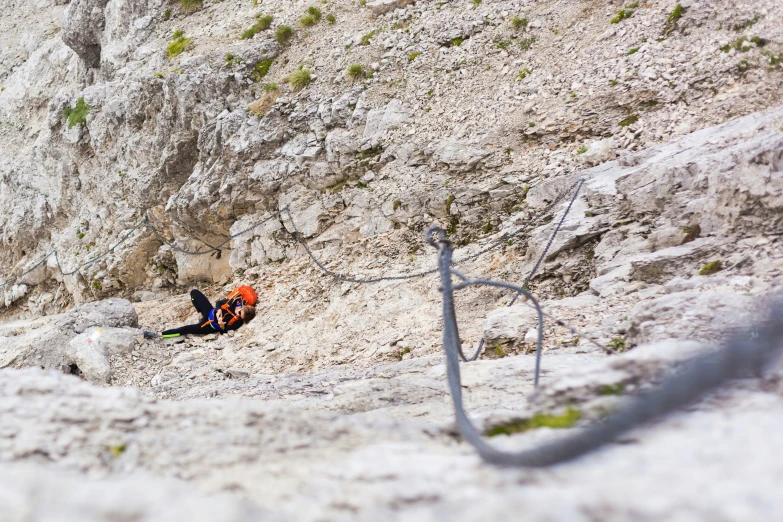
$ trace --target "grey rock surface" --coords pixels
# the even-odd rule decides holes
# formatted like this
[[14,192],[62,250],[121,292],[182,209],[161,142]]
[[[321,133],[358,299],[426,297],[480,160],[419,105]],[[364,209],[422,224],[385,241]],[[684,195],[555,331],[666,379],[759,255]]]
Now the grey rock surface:
[[[599,421],[635,392],[653,388],[685,361],[756,320],[783,283],[783,4],[776,0],[667,3],[651,0],[635,6],[562,0],[469,2],[333,1],[317,4],[323,17],[308,27],[303,3],[232,0],[184,3],[145,0],[0,0],[0,421],[0,519],[18,520],[507,520],[776,520],[781,510],[780,424],[783,372],[779,363],[721,389],[674,415],[634,431],[594,454],[547,470],[509,470],[486,465],[456,436],[442,353],[441,299],[433,249],[422,239],[426,227],[440,225],[454,244],[462,274],[527,285],[545,310],[542,353],[535,355],[536,317],[523,303],[507,309],[508,291],[475,286],[454,295],[463,349],[471,354],[487,339],[479,360],[461,367],[463,397],[479,429],[510,429],[577,408],[580,420],[568,430],[540,428],[489,439],[506,450],[528,448]],[[155,331],[201,321],[187,295],[196,286],[214,302],[241,284],[252,284],[260,296],[256,319],[230,334],[145,341],[139,328]],[[364,285],[324,277],[291,234],[296,230],[326,268],[361,278],[424,272],[423,277]],[[541,387],[532,387],[535,357],[542,356]],[[548,214],[538,215],[581,178],[580,192],[563,195]],[[274,36],[284,24],[294,29],[289,41]],[[273,15],[269,29],[258,27],[259,15]]]
[[0,328],[0,368],[32,366],[57,369],[66,372],[81,372],[79,362],[89,365],[90,379],[108,380],[109,373],[108,362],[105,358],[108,350],[122,351],[121,347],[131,346],[132,335],[138,335],[138,316],[132,304],[124,299],[112,298],[106,300],[88,303],[56,316],[50,316],[31,322],[5,323]]

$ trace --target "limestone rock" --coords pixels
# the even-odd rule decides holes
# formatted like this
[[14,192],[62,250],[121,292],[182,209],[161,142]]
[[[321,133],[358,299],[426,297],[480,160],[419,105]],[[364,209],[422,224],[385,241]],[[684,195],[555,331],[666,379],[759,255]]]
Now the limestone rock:
[[488,346],[494,346],[511,342],[516,342],[522,340],[530,329],[538,327],[538,315],[534,309],[523,304],[518,304],[510,307],[503,307],[489,312],[483,325],[483,336]]
[[397,8],[402,8],[414,2],[411,0],[371,0],[366,5],[376,16],[381,15]]
[[407,120],[410,116],[409,111],[400,100],[393,99],[382,109],[376,109],[368,111],[366,118],[366,122],[363,137],[364,142],[371,143],[381,137],[389,130],[398,126]]
[[748,326],[759,313],[753,305],[754,301],[750,296],[728,291],[687,291],[668,294],[635,306],[631,315],[630,339],[639,344],[668,339],[691,340],[706,342],[715,341],[740,329]]
[[63,16],[62,25],[62,37],[64,42],[76,52],[89,67],[95,67],[99,65],[101,54],[102,36],[105,20],[103,12],[109,0],[75,0],[70,3]]
[[458,171],[469,171],[475,168],[483,160],[489,156],[488,152],[483,150],[471,147],[466,147],[462,144],[450,141],[447,141],[440,144],[436,149],[435,154],[439,161]]
[[[19,327],[0,332],[3,336],[0,343],[0,368],[11,367],[18,368],[32,366],[51,368],[70,373],[74,353],[69,348],[69,341],[93,327],[108,328],[109,338],[99,343],[107,350],[119,351],[121,346],[130,346],[130,339],[125,329],[118,333],[116,329],[138,327],[138,317],[132,304],[125,299],[113,298],[83,305],[58,316],[50,316],[34,322],[23,322]],[[94,360],[89,353],[84,357]],[[96,367],[101,367],[100,362],[95,362]],[[90,335],[79,338],[84,341]],[[101,370],[100,375],[105,375]]]

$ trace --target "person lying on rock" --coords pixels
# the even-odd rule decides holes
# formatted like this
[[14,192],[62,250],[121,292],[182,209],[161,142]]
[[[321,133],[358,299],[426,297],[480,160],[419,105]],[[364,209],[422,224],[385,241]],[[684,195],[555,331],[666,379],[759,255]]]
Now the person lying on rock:
[[[228,298],[217,301],[214,307],[203,293],[195,288],[190,293],[192,305],[201,315],[201,319],[198,323],[187,325],[177,328],[165,330],[160,333],[145,331],[143,335],[147,338],[168,338],[180,336],[186,334],[206,334],[218,332],[222,334],[230,330],[235,330],[255,317],[255,307],[251,305],[245,297],[237,291],[231,294]],[[256,299],[251,299],[254,305]]]

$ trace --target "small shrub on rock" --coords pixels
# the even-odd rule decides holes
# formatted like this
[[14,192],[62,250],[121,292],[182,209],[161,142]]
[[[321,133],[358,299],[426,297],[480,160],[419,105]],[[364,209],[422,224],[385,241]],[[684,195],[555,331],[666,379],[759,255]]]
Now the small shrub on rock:
[[64,110],[64,114],[67,119],[69,129],[77,125],[81,125],[86,123],[86,118],[92,108],[85,102],[84,97],[80,97],[77,101],[75,108],[68,107]]
[[633,114],[620,121],[619,124],[622,127],[626,127],[638,121],[639,118],[637,114]]
[[334,24],[336,21],[336,19],[334,15],[330,13],[326,15],[326,21],[330,24]]

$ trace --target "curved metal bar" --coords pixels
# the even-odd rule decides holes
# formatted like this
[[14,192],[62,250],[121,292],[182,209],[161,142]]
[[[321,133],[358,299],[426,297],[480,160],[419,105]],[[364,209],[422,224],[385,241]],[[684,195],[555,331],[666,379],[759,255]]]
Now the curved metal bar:
[[538,317],[538,329],[536,359],[534,382],[534,386],[538,385],[542,352],[543,330],[543,313],[537,300],[526,290],[519,286],[507,283],[481,279],[471,279],[457,285],[453,286],[452,290],[458,290],[475,285],[485,285],[506,288],[523,295],[532,302],[536,310]]

